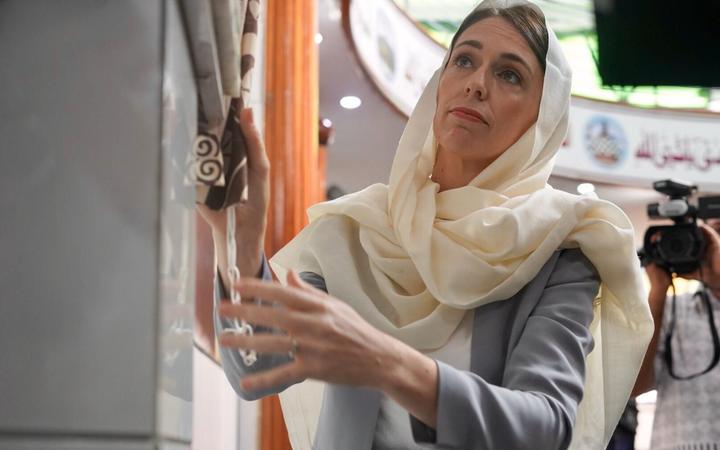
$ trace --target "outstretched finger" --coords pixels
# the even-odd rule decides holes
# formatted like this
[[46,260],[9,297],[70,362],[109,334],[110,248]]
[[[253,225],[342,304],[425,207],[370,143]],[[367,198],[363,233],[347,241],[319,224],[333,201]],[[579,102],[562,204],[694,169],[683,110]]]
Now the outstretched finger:
[[709,225],[704,223],[700,223],[699,226],[707,241],[708,241],[708,245],[716,248],[720,248],[720,236],[714,228]]
[[268,176],[270,165],[260,133],[254,122],[253,110],[249,107],[237,112],[237,117],[247,148],[248,174],[248,202],[255,204],[260,207],[264,207],[265,203],[269,197],[269,187]]
[[276,282],[268,282],[252,278],[242,278],[240,282],[236,284],[236,288],[241,295],[246,298],[256,298],[282,304],[290,308],[305,311],[315,310],[322,306],[319,300],[310,292],[291,286],[285,286]]
[[218,339],[221,346],[239,348],[247,350],[254,350],[261,353],[279,353],[277,354],[289,353],[294,350],[294,346],[293,338],[287,335],[280,335],[264,333],[252,335],[240,334],[232,332],[223,332]]
[[275,308],[271,306],[262,306],[255,304],[250,304],[244,303],[240,304],[228,303],[224,303],[220,305],[218,312],[220,316],[225,319],[234,319],[243,320],[254,326],[261,326],[289,331],[293,329],[294,320],[287,308]]
[[296,361],[274,368],[270,370],[247,376],[241,380],[241,385],[244,390],[249,391],[255,391],[264,390],[278,386],[294,384],[303,381],[306,377],[303,372],[302,366]]
[[706,262],[714,273],[720,274],[720,235],[716,232],[714,228],[702,222],[699,226],[707,242],[706,255],[710,256],[706,258]]
[[286,280],[288,286],[300,289],[307,292],[314,293],[325,293],[318,289],[301,279],[297,272],[294,270],[290,269],[287,274]]
[[269,167],[269,162],[260,133],[255,123],[253,109],[251,108],[245,108],[238,112],[238,118],[248,149],[249,165],[249,169],[253,170],[266,171]]

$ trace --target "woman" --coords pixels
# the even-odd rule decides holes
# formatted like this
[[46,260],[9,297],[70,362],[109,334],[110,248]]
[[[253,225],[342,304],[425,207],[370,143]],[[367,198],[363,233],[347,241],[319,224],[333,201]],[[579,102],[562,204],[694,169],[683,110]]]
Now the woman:
[[[306,429],[318,420],[314,449],[450,448],[511,449],[604,448],[626,402],[652,330],[634,250],[631,223],[617,207],[606,202],[556,191],[547,185],[554,158],[567,130],[571,75],[554,34],[547,30],[542,13],[531,4],[513,0],[481,4],[460,26],[442,69],[432,78],[411,117],[398,147],[388,186],[379,185],[309,209],[311,224],[270,261],[276,274],[287,286],[245,278],[237,287],[243,296],[274,303],[221,304],[218,314],[225,319],[242,318],[255,325],[278,331],[245,336],[225,332],[220,338],[224,369],[239,396],[250,399],[281,391],[307,378],[327,382],[319,419],[287,415],[296,400],[307,401],[305,383],[291,387],[282,402],[293,442],[300,447]],[[263,219],[267,206],[266,160],[246,112],[241,119],[251,143],[251,162],[257,171],[249,189],[261,194],[241,211],[238,232],[245,241],[244,269],[269,279],[269,271],[261,260],[262,237]],[[261,359],[248,368],[238,356],[237,348],[257,350]]]

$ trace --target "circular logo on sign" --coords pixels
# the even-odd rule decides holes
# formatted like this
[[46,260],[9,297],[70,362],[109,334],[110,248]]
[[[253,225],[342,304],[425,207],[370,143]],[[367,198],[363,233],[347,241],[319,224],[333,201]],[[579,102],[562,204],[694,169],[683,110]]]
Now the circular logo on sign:
[[606,116],[595,116],[588,122],[585,132],[585,142],[586,148],[595,162],[604,167],[614,167],[620,164],[624,160],[628,153],[628,146],[627,139],[623,130],[617,121]]

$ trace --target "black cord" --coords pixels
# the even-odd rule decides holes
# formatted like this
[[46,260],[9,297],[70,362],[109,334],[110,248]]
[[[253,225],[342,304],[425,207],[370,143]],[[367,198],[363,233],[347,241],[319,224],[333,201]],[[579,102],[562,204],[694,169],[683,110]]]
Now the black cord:
[[[693,298],[699,295],[703,301],[708,314],[709,325],[713,341],[714,352],[712,361],[708,367],[703,371],[687,376],[679,376],[675,373],[674,369],[672,353],[672,339],[676,322],[676,293],[674,283],[671,283],[672,293],[672,311],[670,325],[665,340],[665,361],[671,377],[677,380],[687,380],[692,379],[707,373],[715,367],[720,360],[720,339],[715,322],[713,309],[706,291],[706,287],[703,281],[701,281],[702,285],[702,289],[694,294]],[[700,267],[700,281],[703,280],[702,267]]]

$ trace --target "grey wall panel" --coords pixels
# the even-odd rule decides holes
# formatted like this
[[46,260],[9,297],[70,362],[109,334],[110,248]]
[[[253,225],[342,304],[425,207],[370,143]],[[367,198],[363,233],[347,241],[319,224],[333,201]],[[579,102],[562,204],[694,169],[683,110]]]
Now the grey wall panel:
[[159,208],[159,149],[161,122],[162,2],[158,0],[75,0],[70,2],[0,0],[0,357],[0,431],[29,432],[40,430],[61,432],[150,434],[155,424],[157,289]]
[[159,308],[158,390],[156,431],[159,436],[189,443],[192,436],[193,335],[195,288],[194,280],[195,270],[195,212],[194,208],[195,188],[185,184],[185,165],[197,131],[197,94],[191,62],[178,4],[175,0],[167,0],[165,14],[163,92],[163,108],[160,241],[161,247],[159,267]]
[[82,439],[70,438],[66,439],[50,438],[43,439],[0,439],[0,450],[189,450],[189,446],[185,444],[166,441],[160,441],[158,442],[150,440],[145,441],[139,440],[134,441],[103,439]]
[[14,439],[0,440],[0,450],[156,450],[162,448],[150,441],[143,441],[131,442],[114,440],[92,439],[68,439],[47,438],[43,439]]

